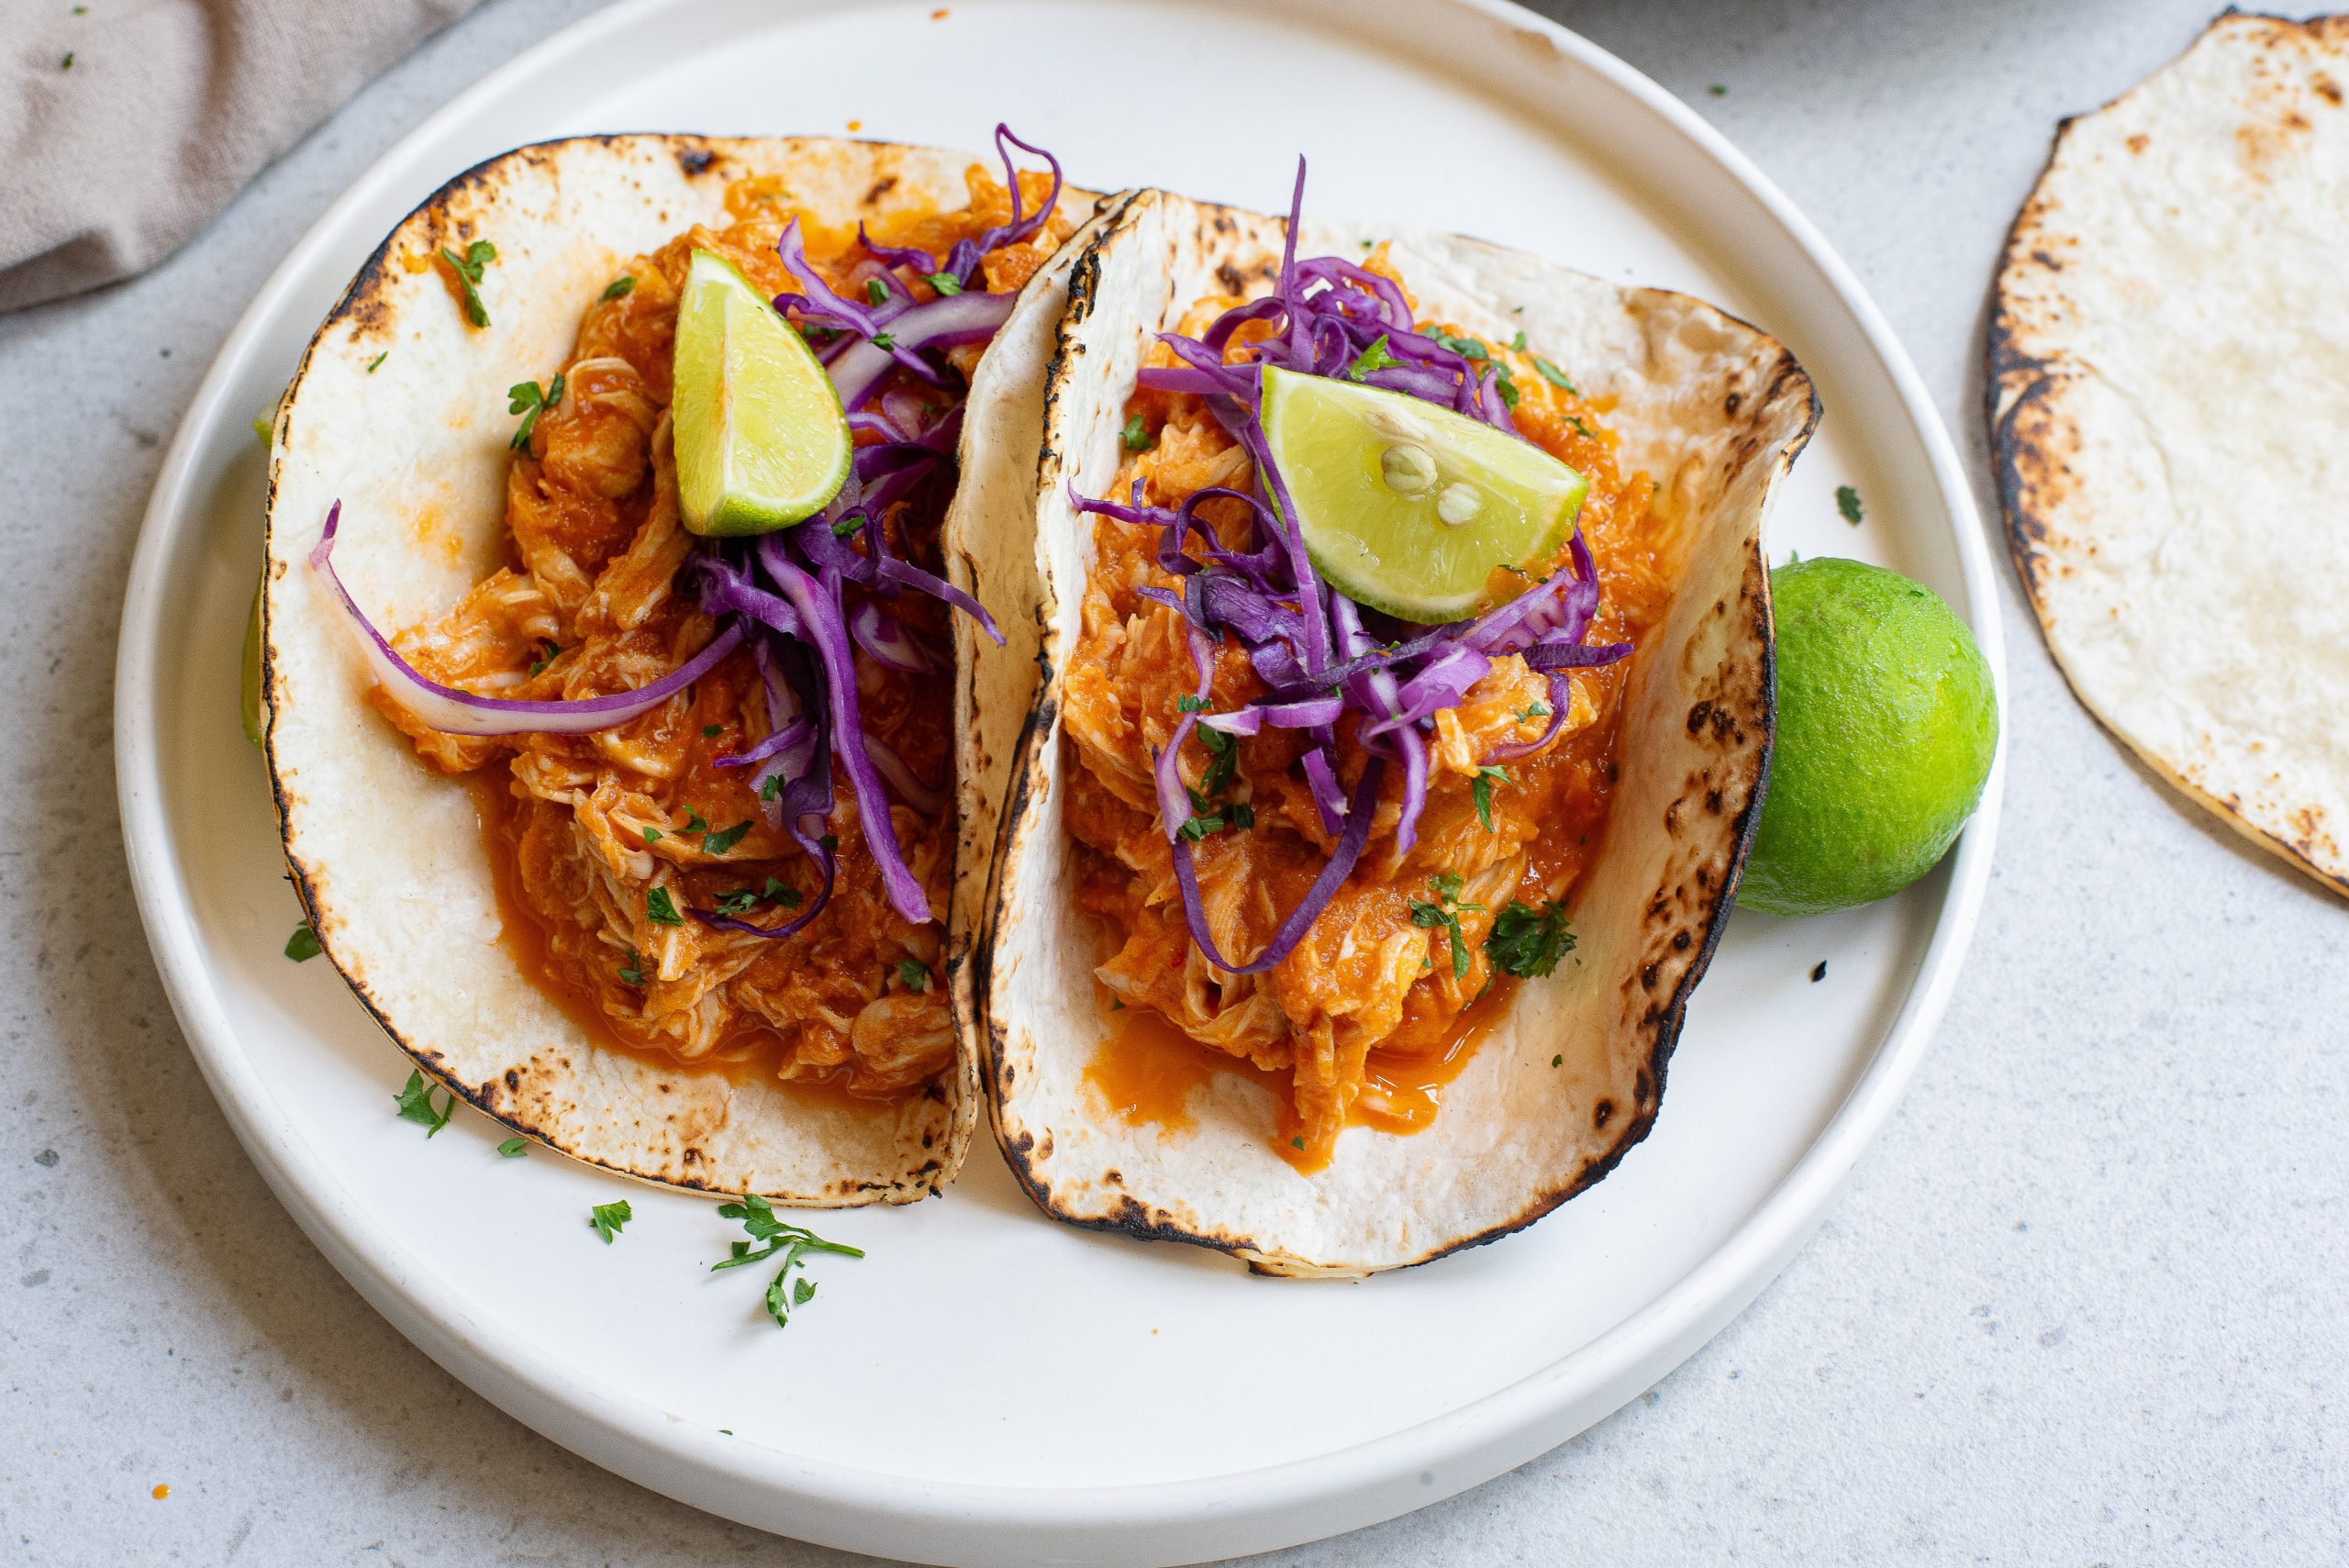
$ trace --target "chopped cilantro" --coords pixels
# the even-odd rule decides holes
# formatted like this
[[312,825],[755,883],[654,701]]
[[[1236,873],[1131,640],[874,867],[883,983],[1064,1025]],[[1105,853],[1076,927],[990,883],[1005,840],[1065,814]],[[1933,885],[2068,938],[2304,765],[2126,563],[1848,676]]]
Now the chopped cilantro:
[[636,285],[636,278],[632,275],[624,275],[610,283],[602,293],[601,298],[606,301],[619,299],[630,294]]
[[71,70],[75,61],[75,51],[69,51],[63,56],[61,66],[61,70]]
[[643,841],[649,846],[658,842],[666,836],[661,828],[647,827],[642,831]]
[[1553,711],[1546,703],[1538,700],[1523,709],[1515,710],[1514,715],[1519,723],[1525,724],[1550,717]]
[[746,819],[727,829],[706,832],[703,840],[704,851],[714,856],[722,856],[729,853],[733,848],[750,830],[752,825],[751,820]]
[[1471,361],[1485,361],[1489,359],[1489,350],[1482,341],[1473,338],[1451,335],[1437,328],[1422,327],[1421,331],[1445,347]]
[[764,1294],[768,1313],[778,1327],[787,1327],[790,1307],[805,1305],[814,1293],[813,1284],[803,1276],[793,1281],[792,1270],[805,1268],[807,1254],[823,1252],[862,1258],[865,1255],[861,1249],[825,1240],[807,1229],[778,1219],[767,1200],[756,1195],[746,1195],[739,1201],[721,1205],[717,1211],[719,1218],[740,1220],[751,1240],[731,1242],[728,1258],[711,1266],[713,1272],[752,1264],[781,1254],[782,1263]]
[[1513,410],[1519,404],[1521,395],[1512,379],[1505,375],[1496,377],[1497,389],[1505,407]]
[[707,834],[710,828],[708,823],[701,817],[696,810],[689,806],[687,822],[682,832]]
[[1854,487],[1847,484],[1837,487],[1836,497],[1838,510],[1847,523],[1856,527],[1863,522],[1863,511],[1861,500]]
[[1415,926],[1424,929],[1447,929],[1454,979],[1464,978],[1469,966],[1469,952],[1458,917],[1462,912],[1483,911],[1483,905],[1458,903],[1458,896],[1464,884],[1461,874],[1448,872],[1429,877],[1430,885],[1439,895],[1441,903],[1415,899],[1406,900]]
[[817,842],[827,854],[837,852],[839,845],[838,834],[828,832],[818,837]]
[[684,919],[677,910],[669,889],[665,887],[654,887],[647,895],[648,917],[655,923],[673,926],[683,926]]
[[561,646],[551,639],[541,638],[540,643],[542,652],[540,657],[532,662],[529,672],[534,678],[543,673],[562,651]]
[[940,295],[954,295],[965,292],[963,284],[948,272],[941,272],[928,275],[927,280]]
[[1568,415],[1567,421],[1577,432],[1586,439],[1597,439],[1597,434],[1578,415]]
[[1251,803],[1240,802],[1229,806],[1224,813],[1232,827],[1241,829],[1252,829],[1255,825],[1255,815]]
[[798,890],[785,884],[775,877],[769,876],[760,893],[760,898],[787,908],[796,908],[802,901],[802,896]]
[[1472,784],[1472,795],[1480,822],[1487,832],[1495,831],[1491,810],[1491,787],[1494,781],[1508,782],[1509,776],[1505,767],[1487,766],[1480,768]]
[[507,1138],[496,1146],[496,1152],[502,1157],[509,1159],[522,1157],[528,1153],[529,1142],[527,1139],[519,1135]]
[[483,280],[485,264],[496,259],[495,246],[484,239],[471,242],[462,259],[445,246],[440,248],[439,254],[452,270],[460,284],[465,316],[475,328],[486,328],[491,322],[477,286]]
[[926,992],[930,987],[932,973],[928,966],[917,959],[907,958],[897,962],[895,967],[898,980],[910,990],[916,992]]
[[1126,450],[1138,452],[1147,450],[1153,445],[1153,439],[1148,431],[1142,416],[1138,413],[1131,416],[1124,426],[1122,439]]
[[1713,83],[1709,88],[1709,95],[1716,97],[1721,97],[1726,95],[1728,91],[1726,85],[1719,83]]
[[760,785],[759,795],[763,801],[773,801],[779,795],[784,783],[781,775],[777,773],[769,775]]
[[322,946],[312,925],[306,921],[296,925],[284,947],[284,957],[297,962],[306,962],[322,952]]
[[1569,377],[1558,367],[1544,358],[1535,357],[1532,361],[1535,369],[1545,380],[1573,395],[1579,395],[1578,389]]
[[618,977],[626,984],[640,987],[647,983],[642,973],[642,959],[637,949],[628,948],[628,963],[618,971]]
[[877,278],[869,278],[866,283],[866,294],[870,304],[876,306],[886,303],[890,296],[890,291],[886,284]]
[[1212,754],[1209,765],[1202,776],[1201,788],[1210,795],[1219,793],[1230,784],[1236,769],[1238,758],[1237,748],[1231,738],[1216,730],[1201,728],[1197,733]]
[[1553,1069],[1562,1066],[1563,1061],[1563,1054],[1553,1055],[1552,1065]]
[[1382,334],[1372,342],[1353,361],[1346,373],[1349,379],[1357,383],[1364,382],[1368,374],[1375,371],[1400,366],[1404,362],[1390,352],[1388,336]]
[[831,531],[835,538],[849,538],[859,532],[864,525],[866,515],[862,511],[852,511],[833,522]]
[[375,373],[388,357],[388,350],[378,353],[368,364],[366,368],[366,373],[372,374]]
[[1208,836],[1221,829],[1226,825],[1221,815],[1195,815],[1179,826],[1177,831],[1185,839],[1195,844],[1200,842]]
[[747,913],[761,900],[757,891],[747,888],[737,888],[719,895],[714,901],[714,907],[718,914],[738,918]]
[[1305,1143],[1301,1136],[1293,1136],[1290,1141],[1293,1148],[1301,1151],[1306,1148]]
[[723,733],[723,724],[708,724],[702,727],[701,735],[706,739],[714,739]]
[[1207,699],[1189,694],[1177,695],[1174,706],[1179,713],[1195,713],[1204,710],[1208,706]]
[[607,1246],[633,1218],[629,1200],[622,1199],[609,1204],[592,1206],[589,1225],[597,1232]]
[[1551,975],[1561,958],[1576,945],[1563,909],[1554,904],[1541,911],[1513,899],[1497,917],[1485,945],[1487,953],[1498,967],[1522,979]]
[[1520,328],[1514,336],[1509,346],[1513,351],[1523,352],[1528,345],[1527,334]]
[[395,1098],[399,1118],[426,1127],[429,1140],[448,1124],[452,1115],[455,1097],[453,1091],[447,1092],[443,1103],[436,1107],[432,1102],[434,1085],[418,1071],[412,1071],[406,1083]]
[[560,403],[565,388],[565,375],[559,371],[542,395],[539,383],[534,381],[517,384],[509,389],[509,413],[523,415],[522,421],[508,444],[513,450],[521,450],[527,448],[530,433],[541,414]]
[[885,351],[895,350],[896,343],[894,335],[886,332],[874,334],[871,339],[874,346]]

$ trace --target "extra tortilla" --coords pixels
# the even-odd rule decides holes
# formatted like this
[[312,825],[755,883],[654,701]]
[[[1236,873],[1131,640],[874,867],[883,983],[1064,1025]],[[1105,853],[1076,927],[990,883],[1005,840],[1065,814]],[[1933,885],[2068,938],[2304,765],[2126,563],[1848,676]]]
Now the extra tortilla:
[[1115,210],[1076,263],[1053,341],[1002,345],[986,374],[1041,384],[1041,419],[1008,403],[970,438],[990,470],[1029,480],[963,491],[948,523],[950,553],[961,552],[1004,626],[1032,628],[1002,651],[981,646],[965,663],[964,787],[1001,807],[994,861],[965,855],[959,887],[985,920],[971,986],[997,1137],[1016,1174],[1045,1210],[1077,1224],[1217,1247],[1275,1274],[1355,1275],[1421,1262],[1526,1226],[1603,1176],[1651,1127],[1687,1001],[1717,940],[1757,817],[1772,732],[1771,622],[1761,532],[1771,497],[1818,417],[1810,381],[1781,344],[1699,301],[1653,290],[1628,290],[1474,239],[1339,225],[1311,226],[1303,252],[1360,255],[1363,241],[1385,238],[1427,316],[1497,338],[1522,330],[1592,393],[1615,396],[1623,466],[1654,474],[1686,566],[1669,614],[1634,657],[1621,738],[1621,779],[1605,846],[1574,910],[1580,962],[1528,986],[1450,1092],[1434,1127],[1414,1137],[1348,1130],[1327,1171],[1302,1177],[1267,1148],[1274,1110],[1261,1090],[1226,1074],[1194,1097],[1192,1129],[1133,1128],[1110,1116],[1084,1076],[1105,1029],[1091,975],[1097,940],[1074,898],[1077,858],[1063,826],[1058,675],[1075,638],[1092,532],[1067,493],[1104,494],[1119,459],[1123,408],[1147,341],[1204,295],[1264,292],[1279,263],[1282,221],[1147,191]]
[[2237,830],[2338,892],[2349,886],[2349,17],[2299,22],[2232,13],[2217,19],[2188,53],[2099,112],[2068,122],[2013,230],[1998,277],[1988,352],[1989,415],[2009,545],[2052,650],[2081,701],[2157,772]]
[[[956,1069],[928,1096],[880,1112],[795,1098],[773,1084],[675,1069],[598,1045],[527,978],[506,946],[473,801],[465,784],[432,772],[362,699],[367,682],[347,626],[305,563],[333,500],[344,502],[334,564],[371,617],[393,629],[435,617],[502,562],[510,383],[566,361],[584,310],[632,255],[652,251],[695,223],[724,227],[723,187],[743,175],[779,175],[792,199],[829,224],[966,204],[966,152],[831,139],[622,136],[556,141],[516,150],[458,176],[416,210],[371,258],[312,342],[278,418],[274,436],[264,602],[268,748],[289,862],[328,955],[368,1008],[422,1068],[492,1117],[580,1159],[654,1182],[813,1206],[908,1201],[940,1190],[960,1165],[977,1114],[974,1050],[965,1038]],[[479,238],[498,248],[482,287],[491,325],[469,328],[430,257]]]

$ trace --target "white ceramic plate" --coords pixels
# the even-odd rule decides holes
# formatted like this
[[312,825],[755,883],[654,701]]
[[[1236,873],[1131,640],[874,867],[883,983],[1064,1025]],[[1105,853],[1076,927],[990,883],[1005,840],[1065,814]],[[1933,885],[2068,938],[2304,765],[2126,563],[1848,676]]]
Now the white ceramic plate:
[[[392,150],[296,246],[229,338],[176,436],[151,502],[128,593],[117,684],[118,787],[132,869],[152,946],[182,1024],[231,1122],[283,1202],[366,1297],[444,1366],[524,1422],[643,1485],[754,1525],[855,1550],[948,1563],[1175,1562],[1264,1550],[1375,1522],[1471,1486],[1572,1436],[1662,1376],[1745,1305],[1789,1257],[1907,1084],[1948,995],[1987,874],[2000,782],[1943,870],[1887,905],[1804,923],[1739,915],[1694,1003],[1653,1134],[1602,1184],[1522,1236],[1359,1286],[1264,1282],[1209,1254],[1093,1235],[1043,1220],[1018,1192],[985,1139],[945,1200],[820,1220],[871,1256],[821,1263],[819,1296],[782,1333],[766,1322],[750,1273],[708,1274],[734,1230],[703,1201],[618,1182],[544,1152],[501,1161],[490,1125],[470,1114],[431,1142],[391,1108],[408,1065],[322,964],[290,965],[280,951],[300,911],[283,880],[263,768],[235,723],[237,654],[261,534],[262,462],[248,429],[362,257],[415,202],[474,161],[522,142],[587,130],[841,131],[980,148],[998,117],[1064,157],[1071,177],[1102,189],[1145,182],[1271,208],[1286,201],[1295,152],[1310,155],[1312,209],[1473,231],[1601,274],[1695,291],[1782,336],[1812,372],[1829,412],[1776,512],[1772,550],[1864,555],[1929,581],[1969,619],[1994,670],[2003,670],[1990,565],[1955,458],[1904,354],[1845,268],[1770,183],[1686,107],[1592,46],[1504,4],[1263,0],[1228,8],[1096,0],[947,0],[951,7],[801,0],[635,0],[556,36],[471,90]],[[637,1218],[611,1247],[586,1228],[588,1206],[627,1195]],[[1851,482],[1868,502],[1865,528],[1838,518],[1832,491]]]

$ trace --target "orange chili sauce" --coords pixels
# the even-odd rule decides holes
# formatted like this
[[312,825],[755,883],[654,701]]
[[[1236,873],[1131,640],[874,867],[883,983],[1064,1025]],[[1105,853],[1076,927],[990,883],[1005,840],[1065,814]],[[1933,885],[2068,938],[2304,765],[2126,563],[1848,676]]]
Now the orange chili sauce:
[[[1085,1069],[1085,1080],[1118,1118],[1130,1126],[1155,1126],[1166,1132],[1196,1127],[1190,1098],[1223,1073],[1257,1084],[1271,1095],[1276,1108],[1275,1151],[1302,1174],[1312,1174],[1328,1165],[1298,1148],[1291,1072],[1268,1070],[1194,1040],[1152,1008],[1121,1008],[1105,1013],[1105,1035]],[[1520,982],[1499,973],[1484,995],[1461,1011],[1430,1050],[1378,1046],[1368,1052],[1363,1093],[1350,1109],[1346,1124],[1397,1135],[1417,1134],[1434,1123],[1446,1087],[1463,1072],[1513,1000]]]
[[776,1077],[775,1064],[785,1057],[784,1043],[774,1029],[762,1025],[736,1029],[715,1051],[689,1061],[662,1049],[637,1044],[612,1028],[596,999],[580,989],[553,960],[544,927],[521,890],[515,836],[516,803],[504,777],[487,778],[470,773],[462,779],[473,796],[487,861],[491,867],[502,945],[531,984],[558,1007],[597,1048],[631,1057],[662,1070],[718,1075],[736,1086],[768,1084],[807,1103],[867,1114],[882,1114],[895,1102],[850,1094],[844,1085],[826,1080]]

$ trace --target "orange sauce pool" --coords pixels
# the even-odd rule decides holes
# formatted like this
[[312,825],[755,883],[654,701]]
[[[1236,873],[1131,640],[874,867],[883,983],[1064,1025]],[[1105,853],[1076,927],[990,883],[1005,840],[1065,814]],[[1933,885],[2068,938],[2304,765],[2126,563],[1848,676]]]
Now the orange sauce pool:
[[775,1076],[784,1043],[772,1029],[740,1030],[710,1054],[689,1062],[663,1050],[639,1045],[612,1028],[596,1000],[572,984],[551,958],[545,931],[522,893],[512,836],[513,802],[504,766],[495,766],[463,778],[475,801],[484,854],[491,869],[500,924],[500,942],[530,983],[575,1024],[594,1045],[667,1071],[718,1074],[735,1086],[765,1083],[806,1103],[870,1114],[885,1113],[893,1103],[852,1094],[842,1085],[829,1081]]
[[[1293,1107],[1290,1077],[1197,1042],[1152,1009],[1118,1008],[1105,1013],[1106,1032],[1085,1072],[1086,1083],[1114,1116],[1130,1126],[1154,1126],[1168,1132],[1197,1126],[1191,1097],[1222,1073],[1259,1084],[1272,1095],[1277,1109],[1273,1149],[1302,1173],[1311,1174],[1327,1165],[1305,1153]],[[1499,974],[1486,994],[1460,1013],[1432,1048],[1419,1051],[1375,1047],[1367,1057],[1364,1092],[1349,1111],[1347,1125],[1395,1134],[1414,1134],[1433,1124],[1446,1087],[1461,1073],[1508,1007],[1520,982]]]

